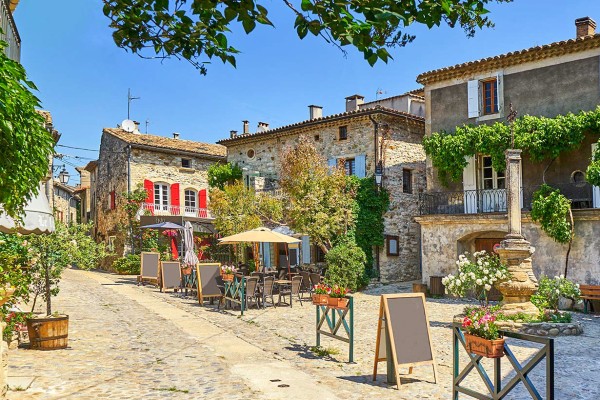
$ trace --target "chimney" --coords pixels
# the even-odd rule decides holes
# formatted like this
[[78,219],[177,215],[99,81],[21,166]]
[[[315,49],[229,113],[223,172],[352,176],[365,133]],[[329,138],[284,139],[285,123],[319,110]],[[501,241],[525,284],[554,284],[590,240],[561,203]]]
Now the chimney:
[[133,121],[135,126],[134,131],[132,133],[138,134],[142,133],[139,131],[140,122],[138,121]]
[[310,120],[316,119],[318,118],[322,118],[322,111],[323,107],[316,105],[309,105],[309,116]]
[[358,94],[357,94],[347,97],[346,98],[346,112],[349,112],[359,110],[360,106],[360,105],[364,104],[364,97]]
[[249,132],[249,121],[245,120],[241,121],[243,122],[243,134],[248,134]]
[[576,30],[576,38],[579,38],[591,35],[595,35],[596,22],[589,17],[582,17],[584,18],[579,18],[575,20]]
[[258,125],[257,132],[264,132],[268,130],[269,128],[269,124],[264,122],[258,122]]
[[231,130],[230,133],[230,138],[232,139],[237,137],[237,131],[235,130]]
[[171,135],[173,135],[173,139],[179,139],[180,134],[176,132],[175,132]]

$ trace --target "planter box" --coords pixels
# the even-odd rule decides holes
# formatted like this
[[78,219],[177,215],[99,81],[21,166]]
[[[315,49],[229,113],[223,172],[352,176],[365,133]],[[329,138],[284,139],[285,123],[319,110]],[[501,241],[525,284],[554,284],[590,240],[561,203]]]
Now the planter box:
[[312,301],[313,305],[327,305],[329,300],[329,296],[326,294],[313,294],[312,297]]
[[27,318],[27,327],[31,349],[46,350],[65,349],[68,344],[68,321],[69,317],[66,315],[57,317],[35,318]]
[[346,308],[348,305],[349,299],[347,298],[335,298],[329,297],[328,305],[329,307],[340,308]]
[[476,336],[465,333],[464,336],[465,337],[467,350],[471,353],[479,355],[488,358],[500,358],[504,356],[504,343],[505,339],[501,338],[493,340],[490,340]]

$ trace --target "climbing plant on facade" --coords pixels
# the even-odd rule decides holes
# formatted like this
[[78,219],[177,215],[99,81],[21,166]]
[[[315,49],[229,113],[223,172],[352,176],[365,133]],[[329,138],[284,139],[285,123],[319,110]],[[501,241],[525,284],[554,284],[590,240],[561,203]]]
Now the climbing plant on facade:
[[592,159],[590,164],[587,169],[586,174],[586,180],[591,184],[595,186],[600,186],[600,139],[596,145],[596,149],[592,155]]
[[[492,125],[466,125],[456,128],[455,132],[437,132],[425,138],[423,142],[426,153],[431,158],[433,166],[437,169],[441,183],[446,185],[451,181],[459,182],[462,178],[462,173],[467,164],[465,157],[472,156],[479,153],[490,155],[494,169],[498,171],[506,170],[504,151],[510,147],[510,127],[504,123],[497,122]],[[600,134],[600,107],[591,111],[583,111],[576,114],[559,115],[553,118],[531,116],[527,115],[515,120],[514,127],[515,148],[521,149],[529,155],[533,161],[552,160],[564,152],[576,149],[584,139],[586,133]]]

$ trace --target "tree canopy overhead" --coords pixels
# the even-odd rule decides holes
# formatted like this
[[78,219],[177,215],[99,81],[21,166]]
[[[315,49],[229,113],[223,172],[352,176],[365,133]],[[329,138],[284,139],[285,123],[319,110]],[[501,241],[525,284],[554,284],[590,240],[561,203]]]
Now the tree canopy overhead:
[[[146,58],[181,58],[189,61],[204,75],[207,71],[206,64],[216,58],[235,67],[238,50],[229,43],[228,36],[233,25],[240,25],[248,35],[259,24],[273,26],[266,7],[253,0],[238,1],[232,0],[217,1],[213,0],[104,0],[104,13],[111,21],[110,26],[114,29],[113,38],[118,46]],[[407,45],[416,38],[405,29],[414,24],[423,24],[430,28],[444,23],[451,27],[461,27],[468,36],[473,36],[477,28],[494,26],[488,17],[487,3],[508,3],[512,0],[404,0],[398,1],[378,0],[327,1],[317,0],[283,0],[283,4],[295,15],[294,29],[301,40],[309,34],[320,37],[343,51],[345,46],[354,46],[372,66],[379,60],[386,62],[391,58],[388,49]]]

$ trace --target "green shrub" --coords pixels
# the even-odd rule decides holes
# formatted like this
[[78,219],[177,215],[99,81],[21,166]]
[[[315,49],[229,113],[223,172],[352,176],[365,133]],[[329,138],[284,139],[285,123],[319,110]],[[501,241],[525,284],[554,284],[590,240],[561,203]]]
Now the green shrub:
[[351,290],[355,291],[361,287],[364,280],[366,256],[363,250],[354,243],[349,242],[339,244],[331,249],[326,255],[327,269],[325,280],[328,285],[333,286],[342,286]]
[[139,275],[140,271],[140,263],[141,265],[140,255],[135,254],[131,254],[124,257],[115,260],[112,265],[112,269],[117,273],[134,275]]
[[576,302],[580,299],[580,294],[579,285],[567,279],[562,275],[560,276],[556,276],[552,279],[545,276],[542,276],[539,282],[539,286],[537,291],[531,298],[531,302],[543,313],[547,310],[551,310],[558,314],[558,306],[560,297],[570,299]]

